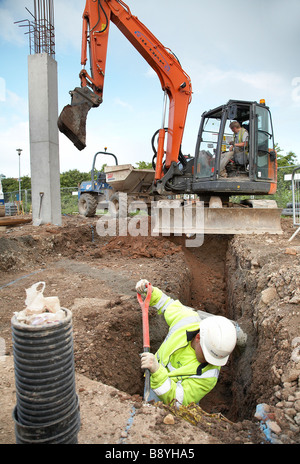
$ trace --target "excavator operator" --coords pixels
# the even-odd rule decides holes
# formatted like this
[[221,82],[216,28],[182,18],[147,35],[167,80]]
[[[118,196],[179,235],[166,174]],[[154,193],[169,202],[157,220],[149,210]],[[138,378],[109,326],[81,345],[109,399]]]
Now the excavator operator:
[[232,159],[239,164],[246,164],[247,160],[247,152],[246,150],[249,136],[248,132],[245,128],[241,126],[239,122],[235,121],[232,121],[229,126],[233,133],[234,134],[233,139],[230,143],[230,147],[228,152],[224,152],[221,157],[220,164],[220,172],[222,177],[225,176],[225,168],[229,161]]
[[[232,322],[223,316],[209,316],[201,321],[196,311],[181,304],[179,300],[175,301],[162,292],[159,288],[153,286],[151,296],[150,305],[158,310],[158,314],[163,314],[169,328],[168,334],[155,355],[147,351],[141,354],[141,369],[149,369],[151,390],[149,400],[161,401],[166,404],[174,401],[176,406],[198,403],[208,393],[213,389],[217,382],[221,366],[225,365],[236,344],[237,337],[235,328]],[[145,278],[136,283],[136,291],[140,294],[145,294],[149,282]]]

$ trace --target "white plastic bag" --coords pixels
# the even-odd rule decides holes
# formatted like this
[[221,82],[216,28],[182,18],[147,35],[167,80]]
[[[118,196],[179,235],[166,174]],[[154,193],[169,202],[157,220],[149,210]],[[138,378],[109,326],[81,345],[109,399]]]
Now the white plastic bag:
[[35,325],[41,325],[61,321],[65,316],[65,312],[61,308],[58,297],[44,297],[43,293],[45,288],[45,282],[37,282],[27,289],[26,290],[26,297],[25,302],[26,308],[22,311],[14,313],[18,321],[26,324]]
[[[28,309],[31,313],[32,314],[36,314],[41,313],[44,307],[44,298],[43,294],[45,287],[45,282],[36,282],[38,283],[32,285],[30,288],[26,289],[26,301],[25,299],[26,309]],[[39,286],[43,286],[41,290],[37,290]]]

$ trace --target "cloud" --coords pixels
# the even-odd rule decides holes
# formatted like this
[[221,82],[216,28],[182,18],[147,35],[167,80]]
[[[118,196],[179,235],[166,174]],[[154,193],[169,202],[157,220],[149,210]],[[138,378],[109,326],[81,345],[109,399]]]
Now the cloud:
[[147,78],[152,78],[150,79],[154,78],[157,79],[157,75],[155,71],[150,67],[149,67],[145,73],[144,76]]
[[300,106],[300,76],[293,78],[291,83],[292,87],[292,99],[295,104]]
[[121,106],[122,108],[126,108],[130,110],[131,112],[133,109],[132,105],[131,105],[127,102],[126,102],[117,97],[115,97],[114,100],[114,104],[118,106]]
[[23,28],[19,28],[18,24],[14,24],[14,22],[22,20],[27,17],[27,12],[25,12],[25,3],[23,0],[16,2],[12,2],[8,0],[3,0],[0,5],[0,35],[2,39],[6,42],[15,44],[17,46],[22,46],[26,43],[26,39],[23,33],[27,31]]
[[80,62],[81,37],[82,21],[82,15],[84,7],[84,2],[81,0],[72,0],[72,2],[64,0],[55,0],[55,35],[56,49],[57,53],[68,54],[76,52],[78,55],[78,62]]
[[[81,34],[82,14],[85,3],[80,0],[74,0],[71,2],[64,0],[55,0],[54,5],[54,13],[55,39],[58,51],[65,53],[76,50],[80,55],[81,39]],[[10,0],[0,0],[0,36],[5,42],[20,46],[24,46],[28,41],[28,35],[29,27],[25,20],[34,21],[33,17],[29,12],[34,13],[27,0],[17,0],[15,3]],[[16,21],[25,21],[15,25]],[[28,6],[28,12],[26,9]]]
[[5,79],[1,77],[0,78],[0,102],[3,101],[1,102],[5,101],[6,97],[6,86]]
[[211,97],[214,101],[222,96],[221,100],[224,104],[227,99],[258,100],[263,97],[270,102],[271,100],[273,106],[277,106],[291,100],[291,85],[289,79],[284,75],[279,72],[274,72],[262,70],[246,71],[238,68],[234,68],[229,70],[212,64],[207,64],[200,61],[194,61],[190,63],[190,73],[192,81],[194,94],[204,96],[206,100]]
[[1,172],[7,177],[13,177],[17,178],[19,174],[18,156],[16,151],[17,147],[23,149],[21,156],[21,176],[30,175],[30,163],[29,140],[29,124],[25,121],[15,121],[12,124],[4,126],[1,120],[0,128],[1,150]]
[[[17,110],[17,113],[13,113],[17,115],[19,119],[23,117],[26,118],[28,117],[28,102],[24,98],[17,94],[18,93],[13,92],[7,88],[6,91],[6,96],[5,100],[6,104],[6,111],[13,111]],[[9,117],[9,113],[5,113],[8,115]]]

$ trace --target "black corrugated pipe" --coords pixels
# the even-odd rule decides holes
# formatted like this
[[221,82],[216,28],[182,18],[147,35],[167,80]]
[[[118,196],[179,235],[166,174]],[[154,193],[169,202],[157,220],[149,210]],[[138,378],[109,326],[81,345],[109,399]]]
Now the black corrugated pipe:
[[40,326],[34,326],[18,322],[15,315],[11,320],[12,328],[13,347],[17,404],[14,409],[13,416],[15,426],[16,444],[77,444],[77,436],[80,426],[80,416],[78,399],[75,388],[75,373],[73,348],[72,315],[69,310],[62,308],[67,316],[61,321]]

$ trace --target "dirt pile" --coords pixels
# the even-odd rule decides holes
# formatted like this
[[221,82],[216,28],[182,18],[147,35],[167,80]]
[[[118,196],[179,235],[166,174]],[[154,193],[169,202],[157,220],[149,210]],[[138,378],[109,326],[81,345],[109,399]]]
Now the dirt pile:
[[167,240],[162,241],[160,238],[148,237],[139,237],[138,240],[134,237],[129,236],[127,237],[116,237],[109,241],[109,243],[103,247],[103,252],[109,252],[118,253],[124,257],[130,257],[131,259],[135,259],[139,257],[153,258],[162,258],[167,256],[171,256],[183,250],[182,249],[181,245],[177,245]]

